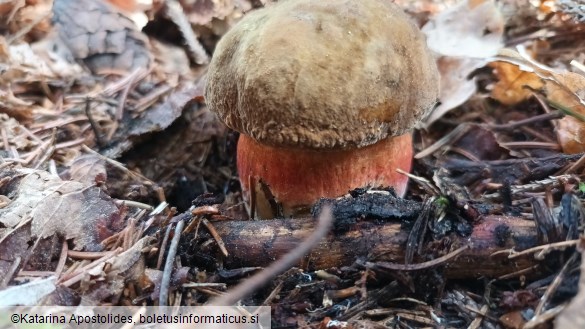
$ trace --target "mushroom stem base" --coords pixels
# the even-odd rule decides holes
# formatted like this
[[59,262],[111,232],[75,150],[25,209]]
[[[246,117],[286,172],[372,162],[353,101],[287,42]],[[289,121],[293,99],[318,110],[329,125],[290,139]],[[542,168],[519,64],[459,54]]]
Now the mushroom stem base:
[[410,171],[413,153],[411,133],[386,139],[377,143],[363,148],[336,151],[321,151],[273,147],[259,143],[245,135],[241,135],[238,144],[237,159],[238,169],[245,201],[251,204],[257,218],[273,218],[278,215],[293,216],[308,212],[313,204],[321,198],[332,198],[341,196],[353,189],[363,187],[393,187],[398,196],[404,196],[409,177],[398,173],[396,169]]

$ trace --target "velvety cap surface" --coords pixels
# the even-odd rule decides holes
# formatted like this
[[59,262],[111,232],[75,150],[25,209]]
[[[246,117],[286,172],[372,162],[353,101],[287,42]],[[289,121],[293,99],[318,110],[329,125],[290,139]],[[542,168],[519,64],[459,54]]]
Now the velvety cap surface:
[[206,90],[206,102],[228,126],[265,144],[276,146],[322,149],[359,147],[372,144],[381,139],[402,134],[409,130],[433,107],[439,92],[439,77],[435,62],[427,49],[424,36],[402,10],[388,0],[280,0],[276,5],[249,13],[221,39],[217,46],[209,68]]

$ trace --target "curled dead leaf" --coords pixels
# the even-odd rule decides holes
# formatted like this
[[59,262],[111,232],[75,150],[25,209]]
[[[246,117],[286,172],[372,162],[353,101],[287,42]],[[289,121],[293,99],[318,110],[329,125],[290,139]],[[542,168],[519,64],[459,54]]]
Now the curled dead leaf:
[[489,64],[489,66],[493,68],[495,74],[498,79],[492,90],[491,95],[493,98],[506,105],[513,105],[521,102],[531,97],[533,90],[539,90],[543,88],[544,84],[540,77],[532,71],[522,70],[518,65],[501,61],[497,61]]
[[577,73],[565,71],[558,72],[535,61],[526,55],[507,49],[490,66],[494,68],[498,80],[492,91],[492,97],[505,105],[514,105],[526,99],[535,91],[543,93],[549,103],[554,107],[560,109],[568,115],[561,119],[554,122],[559,143],[565,153],[573,154],[585,151],[585,110],[585,76]]

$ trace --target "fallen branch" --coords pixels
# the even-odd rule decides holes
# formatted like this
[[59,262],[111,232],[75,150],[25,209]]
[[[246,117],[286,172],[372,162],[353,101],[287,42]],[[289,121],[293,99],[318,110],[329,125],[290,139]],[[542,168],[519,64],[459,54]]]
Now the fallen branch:
[[[537,264],[536,260],[529,255],[511,260],[507,258],[509,253],[537,246],[537,233],[533,222],[516,217],[488,216],[475,226],[470,237],[451,236],[451,250],[438,251],[436,247],[431,250],[423,249],[423,253],[434,254],[437,258],[465,245],[470,246],[458,256],[444,263],[447,278],[470,278],[482,276],[496,277],[512,273]],[[315,221],[309,218],[281,219],[258,221],[222,221],[214,222],[214,226],[224,242],[229,255],[224,261],[225,268],[252,267],[259,266],[266,267],[299,245],[314,231]],[[331,233],[317,245],[309,255],[305,256],[299,266],[312,270],[351,265],[358,259],[370,262],[385,262],[404,264],[404,251],[409,232],[396,222],[381,222],[363,221],[357,223],[344,233]],[[414,264],[430,260],[415,258]]]

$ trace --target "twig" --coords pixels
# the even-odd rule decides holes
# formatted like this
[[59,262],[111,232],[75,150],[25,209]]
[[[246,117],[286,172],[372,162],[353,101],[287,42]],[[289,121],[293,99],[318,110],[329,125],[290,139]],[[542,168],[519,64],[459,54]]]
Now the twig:
[[3,143],[3,147],[6,152],[10,151],[10,143],[8,139],[7,133],[5,127],[0,127],[0,134],[2,138]]
[[148,71],[142,68],[138,68],[128,76],[129,81],[125,84],[120,95],[120,99],[118,100],[118,104],[115,115],[115,119],[118,121],[122,120],[124,111],[124,109],[128,94],[130,90],[135,84],[138,80],[139,81],[147,76],[145,75],[148,74]]
[[366,265],[367,268],[376,269],[394,270],[401,271],[415,271],[433,267],[440,265],[445,262],[457,256],[469,248],[469,245],[466,245],[448,254],[433,260],[421,263],[415,264],[399,264],[387,262],[377,262],[375,263],[367,262]]
[[37,159],[35,164],[34,164],[30,166],[34,169],[38,169],[44,162],[48,160],[55,150],[55,146],[53,145],[55,141],[56,137],[56,130],[53,130],[53,131],[49,140],[48,140],[44,143],[37,149],[40,153],[38,158]]
[[547,288],[545,292],[541,298],[539,303],[535,310],[535,315],[534,313],[533,319],[539,317],[550,298],[554,293],[557,289],[564,278],[567,271],[570,265],[576,260],[578,255],[580,256],[580,253],[575,251],[571,257],[567,261],[557,275],[553,281]]
[[451,146],[447,146],[446,149],[447,151],[451,151],[452,152],[457,153],[465,157],[474,162],[480,162],[481,160],[470,152],[459,147]]
[[432,154],[444,146],[451,144],[455,142],[464,135],[474,126],[473,124],[463,123],[458,126],[453,130],[430,146],[416,154],[414,156],[415,159],[420,159]]
[[153,181],[142,175],[125,167],[122,163],[105,156],[93,150],[85,145],[82,145],[82,149],[87,152],[94,154],[105,161],[133,177],[133,178],[141,180],[144,185],[151,186],[158,186]]
[[67,259],[68,251],[68,245],[66,240],[64,239],[62,243],[62,247],[61,252],[59,259],[59,260],[55,269],[55,276],[58,277],[60,276],[65,266]]
[[69,274],[65,275],[57,281],[57,283],[67,287],[72,285],[80,281],[88,270],[94,268],[103,264],[110,259],[116,256],[123,251],[120,247],[115,250],[110,252],[105,256],[79,269],[74,273]]
[[468,329],[475,329],[480,328],[482,322],[488,310],[488,305],[483,305],[481,309],[482,310],[472,310],[476,315],[475,319],[472,322],[468,327]]
[[154,207],[150,205],[136,201],[128,200],[121,200],[117,199],[119,200],[114,200],[115,204],[120,206],[124,205],[125,206],[139,208],[139,209],[152,210],[154,209]]
[[534,318],[527,322],[522,328],[525,329],[530,329],[535,328],[553,319],[564,310],[568,303],[565,303],[560,305],[545,312],[537,317]]
[[543,121],[547,121],[555,119],[559,119],[565,116],[564,112],[557,110],[552,112],[530,117],[526,119],[508,123],[506,124],[486,124],[485,127],[495,130],[505,130],[517,128],[517,127]]
[[568,168],[565,170],[563,170],[559,173],[562,174],[569,174],[573,173],[585,165],[585,153],[581,158],[574,163]]
[[52,271],[23,271],[21,270],[18,275],[20,277],[18,278],[27,277],[41,277],[54,276],[56,272]]
[[159,306],[166,306],[168,302],[169,294],[169,289],[173,267],[173,263],[174,264],[180,238],[184,225],[184,221],[180,220],[176,225],[174,235],[170,245],[166,260],[162,278],[161,283],[159,299]]
[[518,252],[516,252],[513,250],[510,251],[509,259],[513,259],[518,257],[536,252],[541,250],[540,257],[547,253],[553,250],[561,250],[570,247],[577,246],[581,240],[575,239],[577,240],[571,240],[548,244],[535,247],[531,248]]
[[163,261],[167,243],[170,236],[171,228],[172,230],[172,225],[169,225],[166,230],[165,235],[161,244],[161,248],[159,252],[159,257],[158,257],[156,269],[160,269]]
[[539,266],[540,265],[535,265],[533,266],[532,266],[504,275],[498,277],[497,280],[505,280],[520,276],[526,274],[534,272]]
[[531,135],[536,138],[541,140],[542,141],[552,143],[556,143],[556,139],[545,135],[545,134],[539,132],[535,129],[527,126],[523,126],[519,129],[529,135]]
[[318,226],[312,234],[296,248],[291,251],[279,260],[273,263],[267,268],[241,283],[226,294],[210,301],[208,305],[215,305],[226,306],[235,304],[236,302],[265,284],[277,275],[283,272],[295,264],[305,255],[328,233],[333,221],[332,210],[330,206],[324,206],[318,218]]
[[561,150],[560,144],[556,143],[541,142],[531,141],[521,141],[519,142],[513,142],[501,143],[499,144],[503,147],[512,148],[521,148],[542,149]]
[[201,282],[190,282],[182,284],[182,287],[187,288],[218,288],[225,289],[227,284],[223,283],[219,283]]
[[213,226],[207,219],[203,218],[201,221],[203,223],[217,243],[222,253],[225,257],[229,257],[229,254],[221,237],[217,232]]
[[16,271],[21,263],[21,257],[16,257],[13,261],[12,265],[8,268],[3,279],[0,282],[0,288],[4,288],[8,286],[8,284],[12,279]]
[[161,97],[166,94],[171,92],[173,89],[173,87],[169,85],[164,85],[159,87],[152,91],[148,94],[141,98],[134,106],[134,112],[142,112],[148,107],[153,104]]
[[411,179],[417,183],[425,190],[430,194],[434,196],[439,196],[441,193],[437,187],[428,180],[425,178],[406,172],[399,168],[398,167],[395,171],[406,176]]
[[282,281],[277,284],[277,285],[271,292],[267,298],[265,299],[261,305],[264,306],[268,306],[281,291],[283,287],[284,286]]

